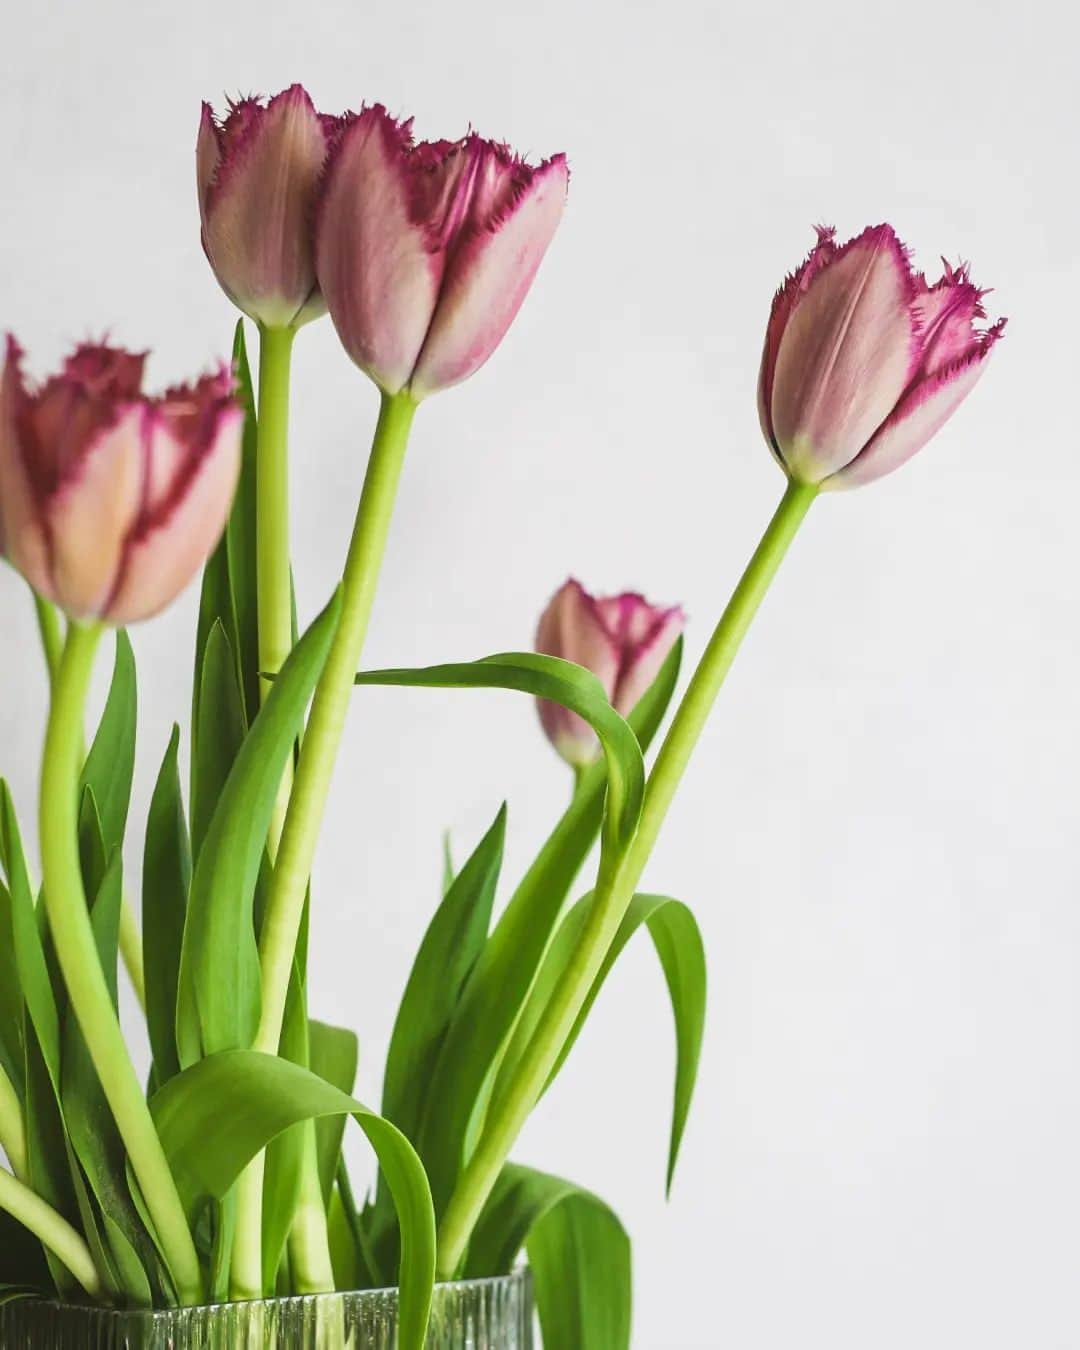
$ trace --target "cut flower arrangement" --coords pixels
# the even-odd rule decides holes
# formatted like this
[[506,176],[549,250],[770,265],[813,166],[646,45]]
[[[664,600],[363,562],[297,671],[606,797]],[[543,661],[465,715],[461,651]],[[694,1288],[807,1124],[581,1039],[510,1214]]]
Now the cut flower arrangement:
[[[0,1260],[0,1329],[70,1308],[179,1309],[394,1287],[396,1345],[526,1345],[474,1329],[459,1341],[431,1315],[436,1284],[503,1277],[527,1256],[545,1344],[556,1350],[618,1350],[630,1341],[630,1243],[613,1211],[593,1193],[512,1160],[519,1131],[557,1075],[624,944],[643,927],[656,947],[675,1013],[677,1064],[667,1175],[670,1185],[693,1092],[704,1025],[706,968],[698,927],[684,903],[637,889],[678,786],[736,652],[802,521],[820,493],[866,483],[895,469],[933,437],[978,380],[1004,323],[985,325],[982,293],[959,265],[929,284],[888,225],[871,226],[842,245],[828,228],[773,298],[758,383],[761,427],[787,481],[780,502],[683,691],[679,692],[683,613],[631,593],[600,599],[569,580],[540,616],[535,649],[419,669],[363,670],[362,653],[414,415],[430,397],[477,372],[508,332],[561,221],[569,180],[563,155],[535,165],[479,135],[422,143],[379,105],[329,117],[297,85],[269,100],[247,99],[202,114],[196,157],[203,248],[220,286],[259,334],[254,388],[240,318],[230,364],[158,396],[143,392],[144,355],[105,345],[80,345],[56,375],[34,383],[16,340],[9,337],[0,392],[0,550],[33,589],[51,692],[37,822],[42,877],[33,876],[14,800],[0,784]],[[443,894],[421,943],[394,1024],[378,1113],[356,1099],[357,1037],[308,1014],[307,933],[321,919],[311,869],[347,714],[359,684],[518,691],[537,700],[541,728],[573,771],[573,799],[516,888],[496,907],[506,819],[503,811],[459,868],[447,861]],[[350,359],[378,385],[381,407],[339,588],[314,619],[295,613],[288,521],[290,357],[296,335],[327,312]],[[135,746],[136,671],[125,629],[165,608],[202,568],[189,743],[174,729],[140,828],[128,819]],[[116,1016],[121,957],[144,1009],[153,1067],[142,1082]],[[105,631],[114,630],[113,680],[100,722],[86,738],[86,692]],[[377,1186],[358,1200],[341,1147],[351,1117],[378,1161]],[[341,1303],[330,1303],[317,1343],[366,1345]],[[141,932],[124,885],[122,855],[142,844]],[[220,1344],[289,1344],[267,1313]]]

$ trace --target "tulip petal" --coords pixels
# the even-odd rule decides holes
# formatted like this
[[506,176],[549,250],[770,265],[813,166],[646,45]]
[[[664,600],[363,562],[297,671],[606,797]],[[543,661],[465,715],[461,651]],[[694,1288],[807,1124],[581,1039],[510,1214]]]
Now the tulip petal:
[[522,304],[562,216],[569,178],[565,157],[559,155],[538,168],[509,204],[482,226],[474,227],[459,243],[450,258],[433,319],[409,386],[417,400],[469,377],[487,360],[507,331]]
[[773,377],[771,419],[774,439],[793,478],[817,483],[851,462],[888,415],[911,378],[916,352],[916,328],[912,310],[914,284],[904,250],[889,226],[870,228],[840,249],[811,279],[802,298],[793,309],[780,339]]
[[966,268],[952,269],[946,264],[946,274],[932,287],[920,293],[914,306],[920,326],[919,339],[921,349],[919,372],[923,377],[939,373],[970,355],[979,336],[975,328],[975,321],[985,317],[981,302],[983,293],[968,279]]
[[[646,604],[647,615],[639,608],[635,615],[634,635],[624,650],[619,676],[612,701],[615,708],[622,716],[627,717],[654,681],[672,648],[685,627],[685,615],[681,607],[674,607],[658,612]],[[642,630],[647,617],[648,626]]]
[[115,422],[82,448],[78,461],[71,465],[57,490],[43,504],[51,547],[52,592],[68,614],[78,619],[100,616],[115,585],[123,560],[124,541],[138,515],[143,492],[146,412],[143,404],[132,404],[118,411]]
[[164,465],[172,468],[172,484],[137,524],[126,545],[119,581],[109,601],[105,619],[118,627],[148,618],[162,610],[191,580],[216,543],[226,522],[239,474],[243,412],[230,401],[217,409],[207,443],[193,448],[172,419],[157,408],[150,411],[149,447],[150,479],[160,494],[169,475]]
[[813,277],[836,253],[835,228],[816,225],[817,242],[802,264],[788,276],[774,297],[766,330],[758,382],[758,406],[760,426],[773,453],[783,467],[783,460],[774,439],[771,408],[776,359],[780,341],[791,314],[805,293]]
[[328,160],[316,217],[316,254],[318,279],[340,338],[352,360],[390,394],[399,392],[409,381],[434,312],[442,270],[441,254],[432,251],[424,228],[413,209],[413,186],[408,165],[409,127],[394,122],[380,105],[364,110],[344,128]]
[[860,486],[886,475],[902,465],[921,449],[954,413],[980,378],[990,351],[1003,327],[1003,322],[982,336],[974,353],[942,371],[916,383],[854,461],[824,482],[823,486],[830,489]]
[[7,352],[0,390],[0,550],[40,594],[53,598],[46,533],[37,507],[31,481],[23,455],[19,422],[28,397],[23,381],[20,366],[21,350],[10,335],[7,340]]
[[204,109],[197,150],[197,169],[205,251],[223,287],[238,306],[252,318],[269,326],[292,326],[302,310],[312,317],[322,309],[312,301],[317,294],[310,217],[315,188],[327,153],[327,128],[302,87],[296,84],[270,100],[265,108],[247,101],[231,114],[240,120],[240,128],[223,137]]
[[[539,622],[535,642],[537,652],[575,662],[595,674],[611,698],[619,672],[619,649],[600,612],[597,601],[573,578],[562,586],[549,603]],[[572,764],[587,764],[599,754],[599,744],[594,731],[581,717],[558,705],[541,699],[538,704],[540,719],[546,733],[561,755]]]

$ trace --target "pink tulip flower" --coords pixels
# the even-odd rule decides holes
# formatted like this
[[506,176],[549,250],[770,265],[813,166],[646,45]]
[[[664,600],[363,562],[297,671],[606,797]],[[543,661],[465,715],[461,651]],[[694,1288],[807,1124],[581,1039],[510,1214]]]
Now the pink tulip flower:
[[561,154],[533,168],[501,145],[472,134],[459,141],[413,144],[410,123],[395,122],[380,105],[348,118],[329,155],[316,213],[316,272],[334,324],[349,355],[388,394],[408,389],[415,401],[467,378],[489,358],[516,316],[560,220],[566,196],[569,169]]
[[75,620],[97,619],[119,627],[151,616],[171,602],[209,555],[224,527],[238,478],[243,413],[233,396],[233,377],[227,368],[153,399],[140,393],[144,356],[105,346],[81,345],[57,373],[36,389],[27,388],[21,369],[21,350],[10,336],[0,390],[0,550],[41,595],[58,604]]
[[268,327],[296,328],[326,312],[315,278],[312,221],[316,187],[338,119],[318,114],[303,87],[294,85],[266,102],[250,97],[231,104],[224,120],[217,121],[209,104],[204,103],[197,144],[197,181],[204,250],[223,290],[246,315]]
[[767,328],[759,382],[759,413],[764,434],[782,467],[792,479],[829,488],[855,486],[883,476],[907,461],[939,430],[974,386],[1006,321],[982,328],[984,294],[971,282],[967,265],[955,269],[945,263],[943,276],[931,286],[910,264],[908,253],[888,224],[868,228],[844,245],[836,245],[833,229],[819,228],[816,247],[775,296]]
[[[685,625],[685,615],[680,607],[659,607],[650,604],[641,594],[629,592],[609,597],[593,597],[575,579],[568,580],[553,596],[539,622],[535,642],[537,652],[575,662],[591,671],[601,681],[615,710],[626,717],[654,680]],[[549,701],[537,700],[540,719],[547,736],[561,756],[574,766],[585,766],[596,758],[600,749],[594,732],[581,717]]]

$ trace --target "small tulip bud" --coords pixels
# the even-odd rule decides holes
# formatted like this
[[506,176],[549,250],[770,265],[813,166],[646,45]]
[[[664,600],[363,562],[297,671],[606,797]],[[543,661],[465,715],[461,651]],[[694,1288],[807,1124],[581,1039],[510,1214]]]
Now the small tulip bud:
[[407,389],[416,400],[467,378],[491,356],[520,308],[562,215],[569,173],[562,154],[532,168],[505,147],[472,134],[459,141],[413,144],[410,123],[398,123],[378,104],[347,120],[329,155],[316,214],[316,266],[319,283],[339,335],[351,358],[388,394]]
[[[570,579],[556,592],[540,619],[534,644],[538,652],[575,662],[591,671],[602,683],[614,708],[625,718],[650,686],[683,629],[686,620],[681,607],[653,607],[642,595],[629,592],[606,598],[591,596],[576,580]],[[538,710],[544,730],[560,755],[572,765],[584,766],[596,759],[600,749],[594,732],[581,717],[549,701],[538,700]]]
[[942,277],[933,286],[911,267],[908,254],[890,226],[883,223],[838,246],[832,229],[819,228],[816,247],[775,296],[767,329],[759,382],[759,411],[764,434],[780,464],[794,481],[831,488],[853,486],[881,477],[909,459],[938,431],[974,386],[1006,321],[981,329],[984,294],[970,280],[968,268],[945,265]]
[[222,288],[243,313],[269,327],[298,327],[326,311],[315,279],[312,222],[316,185],[338,120],[318,114],[304,88],[295,84],[265,103],[253,97],[230,104],[226,118],[217,122],[210,106],[204,103],[197,144],[197,181],[204,250]]
[[239,473],[243,412],[233,396],[232,374],[227,368],[153,399],[140,393],[144,356],[104,346],[81,345],[58,373],[36,389],[27,388],[21,369],[21,350],[10,336],[0,391],[0,550],[40,594],[59,605],[74,620],[97,619],[119,627],[149,617],[170,603],[210,554],[224,528]]

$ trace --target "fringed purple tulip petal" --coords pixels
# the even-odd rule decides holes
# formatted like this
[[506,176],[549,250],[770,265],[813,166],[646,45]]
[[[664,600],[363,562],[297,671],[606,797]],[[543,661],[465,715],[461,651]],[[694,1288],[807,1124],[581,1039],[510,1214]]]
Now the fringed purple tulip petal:
[[850,461],[850,446],[863,444],[889,413],[905,386],[911,370],[915,336],[912,311],[913,281],[903,249],[888,225],[869,230],[841,249],[818,270],[792,310],[780,340],[773,379],[771,411],[774,436],[794,477],[818,482]]
[[[575,579],[569,579],[552,598],[539,621],[535,643],[536,651],[572,661],[591,671],[598,678],[616,710],[626,717],[649,687],[684,627],[685,619],[682,609],[653,607],[641,594],[631,593],[602,598],[591,596]],[[577,715],[546,700],[538,700],[538,711],[544,731],[561,756],[573,765],[586,765],[596,759],[600,749],[593,729]]]
[[441,252],[430,245],[424,223],[416,219],[417,188],[410,167],[410,125],[395,122],[380,105],[365,109],[347,123],[329,158],[316,216],[316,258],[320,284],[340,339],[351,358],[387,393],[396,393],[408,383],[431,322],[442,274]]
[[410,122],[397,123],[378,104],[348,119],[328,158],[316,216],[316,265],[319,282],[341,340],[353,360],[387,393],[409,392],[417,400],[467,377],[487,359],[507,330],[522,303],[559,220],[565,199],[567,172],[563,156],[534,169],[502,146],[471,134],[459,142],[412,143]]
[[506,204],[471,226],[450,258],[434,318],[410,384],[413,393],[418,399],[468,378],[488,359],[508,330],[526,296],[563,214],[569,177],[564,156],[558,156],[512,184]]
[[169,603],[205,560],[223,530],[239,472],[242,412],[232,393],[232,375],[227,370],[153,401],[140,392],[143,356],[101,346],[81,346],[58,374],[34,391],[23,383],[18,345],[10,338],[0,395],[0,538],[6,556],[38,592],[57,603],[74,619],[99,619],[117,626],[148,617]]
[[319,115],[303,87],[294,85],[264,104],[251,98],[234,104],[220,126],[208,105],[203,106],[197,148],[197,177],[204,249],[221,285],[237,306],[256,321],[272,327],[296,327],[326,311],[316,283],[311,220],[316,189],[335,121]]
[[982,296],[964,267],[950,268],[933,287],[911,269],[907,254],[888,224],[869,228],[839,248],[832,231],[819,228],[817,246],[776,295],[767,328],[759,378],[759,416],[771,450],[791,478],[804,483],[836,487],[871,481],[909,459],[945,422],[973,386],[1003,323],[987,331],[976,326],[983,317]]

